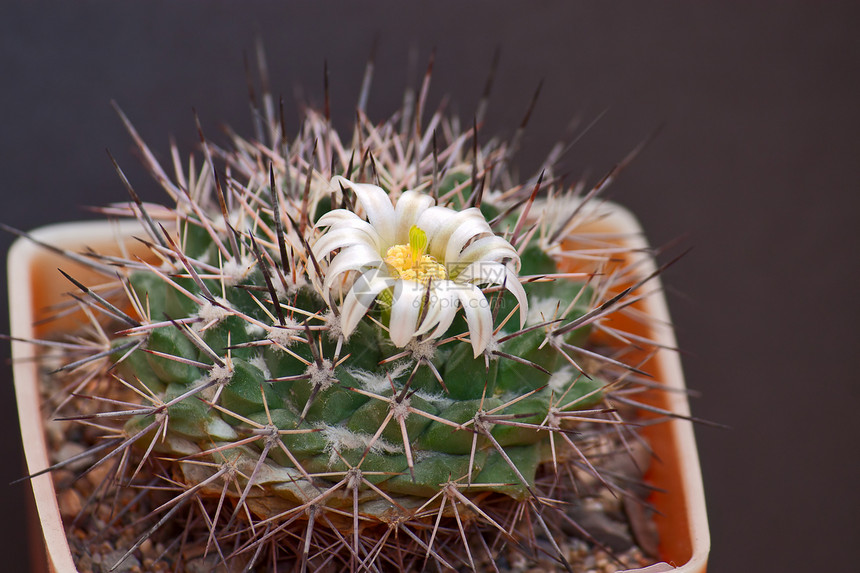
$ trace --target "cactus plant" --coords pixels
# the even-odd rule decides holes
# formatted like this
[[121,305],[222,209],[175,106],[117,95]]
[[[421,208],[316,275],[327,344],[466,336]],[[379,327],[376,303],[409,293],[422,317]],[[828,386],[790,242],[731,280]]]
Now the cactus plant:
[[646,320],[636,308],[655,272],[615,237],[577,232],[602,214],[597,197],[620,166],[586,193],[554,176],[552,157],[540,173],[520,184],[510,163],[517,141],[478,143],[479,116],[468,130],[438,109],[423,126],[427,75],[419,99],[379,125],[370,122],[361,103],[348,142],[320,110],[305,109],[299,136],[290,140],[269,93],[255,112],[257,136],[249,140],[230,133],[230,148],[211,144],[198,121],[203,160],[182,166],[176,149],[171,177],[120,112],[150,171],[171,199],[168,207],[142,202],[115,162],[132,200],[102,209],[109,216],[139,220],[146,256],[66,253],[106,277],[104,283],[87,285],[66,274],[77,292],[73,304],[90,322],[69,341],[41,341],[46,365],[63,356],[56,370],[70,390],[57,409],[58,417],[100,430],[103,438],[78,458],[93,456],[91,469],[111,467],[105,486],[93,495],[109,502],[117,487],[170,497],[156,507],[116,565],[180,516],[203,533],[205,551],[224,566],[256,570],[294,566],[302,570],[347,567],[353,570],[492,569],[504,550],[544,556],[561,568],[570,568],[561,540],[570,530],[600,546],[566,511],[596,489],[627,497],[630,485],[602,465],[635,442],[640,405],[634,394],[660,384],[648,379],[646,360],[659,349],[647,338],[627,331],[629,322]]

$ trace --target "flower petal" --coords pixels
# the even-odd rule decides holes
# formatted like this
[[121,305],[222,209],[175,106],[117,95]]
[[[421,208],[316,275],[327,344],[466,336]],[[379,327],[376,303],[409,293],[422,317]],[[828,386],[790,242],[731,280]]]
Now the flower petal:
[[429,240],[428,253],[438,260],[447,261],[448,243],[453,233],[459,229],[466,228],[465,234],[473,233],[468,238],[474,236],[474,229],[479,233],[485,232],[489,227],[479,209],[471,208],[459,212],[445,207],[434,206],[425,210],[418,219],[417,226],[426,232]]
[[432,237],[438,230],[455,212],[449,208],[440,206],[432,206],[422,212],[415,224],[427,233],[428,237]]
[[348,292],[341,307],[341,325],[344,337],[348,338],[381,291],[394,285],[396,280],[384,275],[377,269],[371,269],[358,277],[352,287]]
[[492,314],[489,303],[480,289],[474,285],[460,285],[455,290],[464,309],[469,330],[471,343],[475,357],[479,356],[487,346],[491,339],[493,330]]
[[528,315],[529,309],[527,296],[525,291],[516,274],[506,267],[507,279],[504,286],[512,293],[517,300],[519,305],[520,328],[524,328]]
[[362,244],[355,244],[341,250],[332,260],[325,272],[325,278],[323,286],[323,295],[326,300],[328,299],[328,293],[332,285],[339,275],[345,272],[363,269],[366,267],[379,267],[383,262],[377,251],[368,245]]
[[514,270],[518,272],[520,265],[520,258],[516,250],[508,241],[498,236],[489,236],[480,238],[465,248],[456,260],[456,264],[460,267],[461,270],[470,264],[479,261],[489,261],[503,263],[510,259],[514,264]]
[[457,277],[458,281],[479,284],[491,284],[502,285],[515,296],[520,308],[519,315],[522,329],[528,314],[528,301],[526,293],[516,274],[506,265],[497,262],[487,261],[476,261],[465,268]]
[[357,245],[364,245],[378,253],[380,252],[378,245],[378,239],[367,234],[365,232],[347,228],[335,228],[329,230],[323,235],[317,239],[312,248],[315,259],[320,260],[336,249],[341,249]]
[[338,209],[324,214],[317,222],[316,227],[318,229],[328,227],[324,232],[324,234],[337,230],[346,229],[351,229],[363,233],[376,245],[378,249],[382,248],[378,232],[366,221],[353,212],[343,209]]
[[390,246],[394,244],[396,223],[394,207],[388,194],[380,187],[370,184],[354,183],[340,176],[332,178],[332,185],[342,184],[345,188],[349,188],[355,193],[365,212],[368,222],[377,232],[381,239],[382,244]]
[[473,239],[482,235],[488,235],[492,236],[492,230],[479,210],[475,209],[476,213],[472,213],[457,227],[453,231],[449,236],[445,247],[444,260],[450,262],[458,260],[465,245]]
[[[437,338],[445,334],[452,324],[460,305],[460,301],[459,296],[456,291],[461,287],[452,281],[440,281],[434,293],[432,293],[435,313],[432,319],[436,324],[430,338]],[[419,335],[423,333],[424,326],[434,326],[430,322],[431,317],[429,311],[427,318],[419,331]]]
[[421,309],[421,303],[426,291],[426,287],[417,281],[405,280],[398,280],[394,289],[389,326],[389,332],[391,340],[397,347],[404,347],[416,334],[418,317]]
[[363,221],[363,219],[353,212],[345,209],[334,209],[323,214],[317,221],[315,225],[316,228],[328,227],[342,224],[355,219],[356,220]]
[[[423,319],[417,327],[415,335],[417,336],[425,334],[435,327],[438,323],[441,313],[443,305],[440,299],[440,296],[444,298],[444,285],[441,291],[439,287],[450,281],[443,280],[432,280],[429,284],[429,298],[428,295],[428,286],[426,283],[422,285],[423,289],[423,295],[421,300],[422,306]],[[427,310],[424,313],[423,306],[426,301]],[[455,295],[454,299],[455,307],[458,301]]]
[[409,230],[417,221],[420,215],[430,207],[434,205],[435,201],[432,196],[412,190],[409,190],[402,193],[398,199],[395,207],[396,225],[395,244],[404,244],[408,242],[408,236]]

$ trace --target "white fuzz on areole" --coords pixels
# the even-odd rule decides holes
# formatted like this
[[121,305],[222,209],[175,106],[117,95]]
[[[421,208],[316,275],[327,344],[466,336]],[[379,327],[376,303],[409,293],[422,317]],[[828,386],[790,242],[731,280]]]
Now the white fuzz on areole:
[[362,384],[362,389],[379,394],[391,389],[391,382],[396,381],[402,376],[411,370],[412,366],[402,361],[395,364],[392,369],[382,373],[371,372],[355,368],[348,368],[347,372]]
[[430,393],[419,390],[412,393],[413,396],[432,404],[439,409],[443,410],[456,402],[457,401],[442,393]]
[[364,315],[383,292],[389,293],[391,301],[388,330],[392,342],[399,347],[407,346],[415,337],[423,335],[430,339],[441,337],[452,324],[458,310],[462,307],[468,324],[470,340],[476,357],[484,351],[492,336],[493,324],[491,306],[478,285],[500,285],[514,295],[522,310],[520,316],[525,317],[529,309],[525,292],[517,277],[520,261],[517,251],[504,239],[495,235],[479,209],[472,207],[460,211],[436,205],[432,196],[416,191],[404,191],[394,204],[386,191],[375,185],[352,182],[340,176],[331,180],[333,188],[342,186],[354,192],[365,217],[343,209],[331,210],[317,221],[317,228],[323,231],[313,243],[313,254],[319,261],[337,250],[325,269],[321,293],[325,300],[330,300],[331,289],[347,273],[357,273],[340,306],[341,326],[344,336],[349,337]]
[[327,333],[330,340],[337,340],[343,336],[342,322],[340,316],[329,310],[323,317],[323,319],[327,328]]
[[232,286],[241,282],[247,278],[253,270],[257,262],[253,257],[247,256],[237,259],[232,259],[222,262],[221,269],[222,280],[226,286]]
[[417,361],[424,360],[432,360],[436,352],[436,348],[435,341],[431,340],[421,340],[413,339],[406,345],[406,349],[411,352],[413,360]]
[[245,333],[252,337],[257,338],[267,332],[265,328],[259,324],[251,322],[246,322],[244,326]]
[[297,274],[294,282],[292,275],[288,273],[282,275],[272,268],[269,273],[269,277],[276,294],[279,301],[283,301],[293,296],[303,287],[307,285],[306,281],[303,274]]
[[564,336],[555,334],[549,334],[546,338],[547,342],[553,347],[559,349],[557,348],[562,348],[565,343]]
[[544,323],[554,319],[566,309],[560,307],[558,299],[534,298],[531,302],[526,320],[526,325],[531,326]]
[[406,419],[410,413],[409,409],[410,405],[410,401],[409,398],[405,398],[400,401],[395,401],[391,403],[391,411],[395,419]]
[[497,335],[493,334],[488,341],[483,351],[484,354],[487,359],[497,359],[499,356],[493,353],[500,349],[500,344],[497,339]]
[[309,381],[312,386],[317,387],[321,390],[327,389],[337,380],[334,374],[333,366],[331,360],[327,359],[322,359],[321,363],[311,362],[304,373],[309,376]]
[[212,384],[208,387],[201,391],[201,397],[208,401],[215,401],[223,387],[231,382],[234,372],[234,366],[229,356],[223,359],[224,365],[214,364],[203,378],[201,385]]
[[202,320],[194,325],[199,329],[205,326],[208,328],[218,323],[228,317],[234,314],[230,304],[227,300],[216,296],[215,300],[217,304],[213,304],[208,300],[204,300],[199,306],[196,315]]
[[282,326],[278,325],[270,327],[265,338],[285,348],[292,346],[298,341],[297,332],[301,330],[301,326],[295,321],[291,319],[285,318],[285,324]]
[[218,384],[224,384],[228,383],[232,380],[234,369],[232,362],[228,357],[224,361],[224,365],[220,365],[216,364],[212,366],[207,376],[207,382],[215,381]]
[[549,389],[554,392],[557,393],[563,392],[567,387],[573,377],[573,368],[566,364],[565,366],[553,372],[550,377],[547,383]]
[[394,454],[404,452],[403,447],[391,443],[380,437],[374,439],[373,435],[361,432],[354,432],[341,425],[336,426],[320,424],[321,433],[326,443],[325,451],[329,453],[329,464],[333,466],[340,458],[338,454],[345,450],[363,450],[369,447],[371,452],[379,454]]

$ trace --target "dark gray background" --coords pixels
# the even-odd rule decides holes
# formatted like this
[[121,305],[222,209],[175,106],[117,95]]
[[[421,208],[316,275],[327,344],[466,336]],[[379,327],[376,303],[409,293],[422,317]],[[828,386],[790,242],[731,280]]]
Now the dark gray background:
[[[117,99],[151,146],[165,157],[170,134],[186,152],[194,145],[193,105],[212,135],[221,121],[251,135],[241,54],[260,36],[267,48],[274,86],[293,110],[293,88],[299,84],[313,101],[321,102],[323,59],[329,60],[334,121],[349,126],[363,68],[375,34],[379,37],[378,68],[370,106],[371,116],[379,120],[397,107],[408,75],[409,50],[415,48],[421,69],[435,46],[437,55],[431,103],[450,93],[453,108],[470,122],[495,47],[503,54],[485,133],[511,134],[540,79],[546,81],[519,160],[524,174],[533,170],[573,116],[588,121],[607,111],[564,160],[571,173],[599,175],[662,124],[664,129],[608,194],[637,213],[655,245],[685,234],[694,251],[666,274],[689,386],[704,394],[692,404],[696,415],[733,426],[731,431],[697,427],[713,540],[711,571],[845,571],[854,560],[858,532],[857,403],[858,291],[858,200],[860,177],[860,50],[857,3],[769,2],[747,3],[635,2],[436,2],[413,3],[295,2],[288,9],[264,2],[76,2],[40,2],[0,9],[0,220],[23,229],[88,216],[79,207],[126,198],[103,149],[110,147],[143,197],[161,199],[157,186],[144,174],[108,101]],[[3,485],[22,474],[13,390],[6,366],[1,378],[0,551],[5,571],[24,571],[23,485]],[[12,238],[0,236],[0,253]]]

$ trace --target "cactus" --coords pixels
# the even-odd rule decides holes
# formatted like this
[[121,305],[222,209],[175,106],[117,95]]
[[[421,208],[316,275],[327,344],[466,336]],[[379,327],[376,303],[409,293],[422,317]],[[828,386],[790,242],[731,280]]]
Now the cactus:
[[[229,149],[210,144],[198,122],[204,161],[184,168],[176,158],[171,178],[120,112],[151,173],[172,200],[168,207],[143,203],[117,166],[132,201],[103,209],[110,216],[138,219],[147,256],[108,257],[92,253],[70,255],[113,280],[111,285],[87,286],[68,276],[81,292],[76,303],[91,317],[90,339],[80,333],[59,370],[77,385],[59,415],[104,429],[94,466],[110,465],[116,485],[150,487],[153,475],[175,495],[155,510],[126,555],[179,515],[205,528],[205,550],[226,565],[261,571],[270,563],[287,562],[303,570],[338,566],[358,570],[478,569],[490,566],[504,547],[530,556],[542,551],[561,568],[568,562],[559,540],[572,521],[564,507],[578,502],[577,483],[597,483],[615,496],[628,493],[600,463],[633,438],[629,397],[648,375],[630,360],[656,348],[647,339],[626,334],[613,317],[636,315],[636,303],[649,277],[615,238],[577,239],[577,229],[601,215],[595,198],[617,169],[585,196],[553,175],[553,165],[520,185],[510,165],[516,144],[497,140],[478,146],[478,120],[467,130],[438,110],[423,128],[424,98],[381,124],[372,124],[361,105],[348,144],[319,110],[306,109],[298,138],[289,139],[267,93],[253,140],[232,135]],[[96,396],[97,410],[74,410],[84,395]]]

